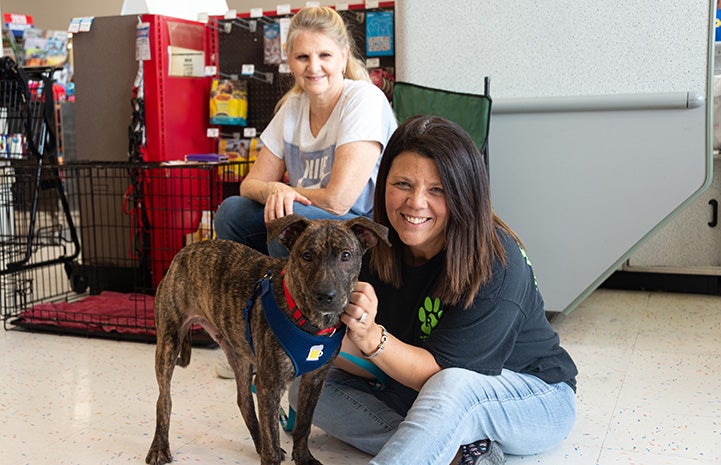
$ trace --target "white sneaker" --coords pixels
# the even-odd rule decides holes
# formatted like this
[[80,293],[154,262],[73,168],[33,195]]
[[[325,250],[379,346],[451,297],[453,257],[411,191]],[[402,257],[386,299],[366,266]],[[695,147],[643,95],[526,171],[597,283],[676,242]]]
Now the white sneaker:
[[216,363],[215,368],[215,372],[218,377],[224,379],[235,379],[235,375],[226,358],[223,356],[220,361]]

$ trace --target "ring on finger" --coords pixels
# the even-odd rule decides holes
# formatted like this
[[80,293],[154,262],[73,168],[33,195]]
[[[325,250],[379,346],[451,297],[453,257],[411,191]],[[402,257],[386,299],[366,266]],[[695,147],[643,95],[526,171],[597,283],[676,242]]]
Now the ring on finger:
[[367,318],[367,313],[365,312],[360,316],[362,317],[358,318],[358,322],[362,324],[365,323],[365,322]]

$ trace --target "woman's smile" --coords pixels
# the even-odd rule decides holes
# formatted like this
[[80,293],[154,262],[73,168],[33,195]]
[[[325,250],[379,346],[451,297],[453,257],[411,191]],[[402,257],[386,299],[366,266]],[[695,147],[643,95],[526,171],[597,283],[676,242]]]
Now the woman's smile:
[[430,221],[430,218],[426,217],[415,217],[407,215],[402,215],[406,220],[407,221],[413,224],[417,225]]

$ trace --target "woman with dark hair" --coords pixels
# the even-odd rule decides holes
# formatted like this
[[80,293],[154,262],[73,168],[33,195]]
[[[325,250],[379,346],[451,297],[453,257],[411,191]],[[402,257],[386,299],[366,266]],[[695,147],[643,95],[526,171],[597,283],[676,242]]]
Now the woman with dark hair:
[[[374,221],[389,227],[390,248],[381,244],[372,249],[343,318],[347,331],[342,353],[330,373],[314,417],[314,423],[332,435],[376,456],[370,464],[503,464],[503,453],[525,455],[543,452],[565,439],[575,421],[575,365],[546,318],[543,301],[529,260],[517,235],[492,211],[488,178],[482,156],[466,132],[454,123],[441,118],[421,115],[402,123],[388,142],[379,169],[375,194]],[[291,404],[295,403],[295,392],[291,391]]]

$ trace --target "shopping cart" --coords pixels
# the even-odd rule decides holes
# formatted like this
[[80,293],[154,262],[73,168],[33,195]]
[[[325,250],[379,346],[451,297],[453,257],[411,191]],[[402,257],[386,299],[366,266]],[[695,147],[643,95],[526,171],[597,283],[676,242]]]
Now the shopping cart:
[[49,67],[21,68],[10,57],[2,57],[0,64],[0,276],[13,274],[19,271],[51,265],[69,263],[80,254],[80,245],[75,225],[64,189],[61,169],[57,152],[55,105],[53,93],[53,73],[57,70]]

